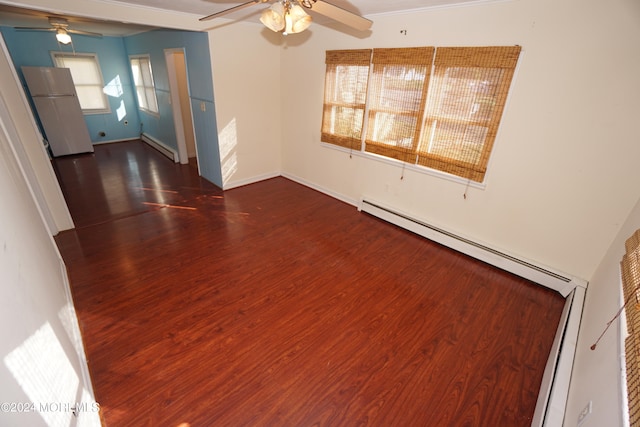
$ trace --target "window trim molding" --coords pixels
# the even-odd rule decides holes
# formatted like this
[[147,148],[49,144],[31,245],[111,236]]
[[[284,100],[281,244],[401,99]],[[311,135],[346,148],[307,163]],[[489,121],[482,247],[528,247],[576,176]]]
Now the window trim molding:
[[95,109],[82,109],[83,115],[111,114],[111,109],[108,96],[103,92],[106,86],[99,59],[97,53],[85,52],[76,52],[72,53],[57,51],[50,51],[53,66],[59,68],[65,68],[63,67],[58,67],[56,59],[57,56],[64,57],[79,57],[92,58],[95,62],[101,82],[101,93],[105,104],[105,108]]

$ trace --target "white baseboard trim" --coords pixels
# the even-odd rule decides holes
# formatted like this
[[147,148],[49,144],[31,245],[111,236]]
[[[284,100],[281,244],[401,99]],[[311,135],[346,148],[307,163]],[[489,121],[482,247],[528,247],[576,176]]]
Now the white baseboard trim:
[[282,176],[305,186],[311,188],[334,198],[355,207],[358,207],[358,200],[349,198],[345,196],[306,180],[295,175],[283,172]]
[[281,172],[273,172],[265,174],[256,176],[247,179],[231,181],[223,183],[223,190],[227,190],[243,186],[248,185],[276,177],[281,176]]
[[141,140],[149,145],[176,163],[180,162],[179,161],[179,157],[177,152],[172,148],[167,145],[161,141],[147,134],[142,133],[140,137]]
[[112,140],[96,141],[92,142],[92,145],[100,145],[116,143],[137,141],[139,139],[137,136],[136,138],[132,138],[118,139]]

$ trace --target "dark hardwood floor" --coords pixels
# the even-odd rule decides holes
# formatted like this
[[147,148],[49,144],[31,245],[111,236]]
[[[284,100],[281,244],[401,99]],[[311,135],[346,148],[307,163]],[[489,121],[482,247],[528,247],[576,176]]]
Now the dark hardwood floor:
[[545,364],[565,300],[559,294],[474,260],[357,211],[353,207],[281,177],[224,192],[198,177],[194,167],[174,164],[140,142],[97,145],[95,154],[55,159],[55,166],[77,227],[55,237],[68,269],[96,396],[106,426],[530,426]]

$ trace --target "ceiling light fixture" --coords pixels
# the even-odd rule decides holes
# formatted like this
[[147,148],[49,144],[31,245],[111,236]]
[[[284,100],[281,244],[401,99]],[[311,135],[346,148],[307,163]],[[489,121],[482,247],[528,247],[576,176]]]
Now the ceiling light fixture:
[[312,19],[304,10],[295,0],[281,0],[267,9],[261,14],[260,21],[268,28],[275,32],[280,32],[284,35],[299,33],[307,29],[311,23]]
[[71,37],[68,33],[64,28],[57,28],[56,33],[56,38],[58,42],[66,45],[67,44],[71,43]]

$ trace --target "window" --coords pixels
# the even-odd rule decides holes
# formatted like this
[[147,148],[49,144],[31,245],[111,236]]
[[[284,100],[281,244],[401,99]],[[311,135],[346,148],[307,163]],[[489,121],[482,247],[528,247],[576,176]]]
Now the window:
[[627,394],[630,426],[640,425],[640,298],[640,228],[625,242],[626,252],[621,261],[621,268],[626,320],[628,336],[625,340],[625,353],[627,384]]
[[353,50],[349,51],[331,51],[326,53],[326,70],[322,132],[321,140],[348,148],[361,150],[361,138],[364,116],[369,71],[371,56],[371,50]]
[[55,66],[62,68],[69,68],[72,76],[78,99],[82,109],[85,114],[107,113],[110,112],[107,98],[103,91],[104,84],[97,56],[94,54],[70,54],[57,52],[53,52],[52,55]]
[[[519,46],[509,47],[479,47],[374,49],[367,95],[363,107],[367,118],[364,151],[439,170],[479,182],[483,181],[492,147],[495,139],[520,50]],[[327,72],[325,80],[325,115],[323,119],[322,141],[333,143],[331,130],[337,128],[331,116],[327,119],[327,107],[337,96],[332,91],[345,86],[333,70],[345,65],[332,63],[327,59]],[[352,130],[353,137],[357,137],[361,128]],[[327,58],[334,56],[334,51],[327,51]],[[353,146],[361,150],[362,146],[358,143]]]
[[143,56],[134,56],[130,57],[130,61],[131,65],[134,83],[136,90],[139,108],[144,111],[146,111],[154,114],[158,114],[158,107],[151,65],[149,55]]
[[434,50],[433,48],[408,48],[406,49],[374,49],[372,80],[368,109],[368,125],[366,143],[366,151],[394,158],[411,163],[415,163],[421,125]]

